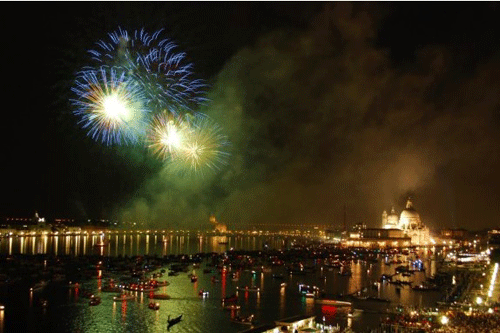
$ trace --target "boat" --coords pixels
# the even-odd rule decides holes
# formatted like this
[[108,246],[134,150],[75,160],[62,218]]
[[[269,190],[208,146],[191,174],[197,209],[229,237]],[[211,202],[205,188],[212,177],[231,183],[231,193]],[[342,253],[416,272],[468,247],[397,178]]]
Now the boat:
[[200,290],[198,295],[202,297],[208,297],[209,293],[209,292],[203,289]]
[[123,295],[113,297],[113,300],[116,301],[124,301],[133,300],[137,297],[133,295],[121,294]]
[[366,300],[371,301],[381,302],[388,303],[390,302],[390,300],[383,298],[371,296],[368,296],[366,299]]
[[236,317],[232,318],[232,321],[239,323],[244,324],[252,325],[254,320],[254,315],[252,314],[250,315],[245,317],[241,316],[234,316]]
[[247,287],[249,286],[242,287],[238,287],[240,286],[236,287],[236,288],[238,291],[253,292],[260,292],[260,288],[256,287]]
[[242,307],[239,305],[233,304],[229,304],[222,307],[226,310],[232,310],[230,311],[237,310],[238,310]]
[[183,316],[182,314],[180,315],[179,316],[172,319],[170,319],[170,315],[169,315],[167,320],[168,322],[168,328],[169,328],[174,325],[178,323],[182,320],[182,316]]
[[222,303],[235,302],[239,299],[238,298],[234,293],[232,296],[228,296],[222,299]]
[[427,285],[421,284],[419,285],[413,286],[412,289],[416,291],[435,291],[439,290],[439,287],[434,285]]
[[152,299],[160,299],[167,300],[171,298],[170,295],[166,294],[159,293],[161,294],[155,294],[149,295],[149,298]]
[[122,288],[115,286],[116,287],[109,286],[105,286],[101,288],[101,292],[113,292],[120,293],[122,290]]
[[277,279],[284,279],[284,278],[283,274],[274,274],[273,273],[272,278]]
[[41,298],[40,303],[43,308],[47,308],[48,306],[48,300],[44,299],[42,299]]
[[148,308],[154,310],[159,310],[160,306],[160,304],[158,302],[154,303],[155,302],[151,302],[148,304]]
[[29,290],[31,291],[35,291],[35,292],[44,290],[48,285],[49,283],[50,282],[46,280],[42,280],[33,285],[33,287]]
[[157,281],[157,284],[155,284],[159,287],[165,286],[169,286],[171,284],[167,281]]
[[351,318],[353,318],[358,316],[364,311],[361,309],[351,309],[348,313],[348,317]]
[[99,298],[101,297],[91,296],[89,303],[90,306],[95,306],[100,304],[101,302],[101,298]]
[[315,301],[315,303],[320,304],[332,305],[339,306],[351,306],[352,304],[351,302],[334,299],[322,298],[316,298]]
[[196,275],[192,275],[190,278],[192,283],[193,281],[193,283],[196,282],[197,282],[198,278]]

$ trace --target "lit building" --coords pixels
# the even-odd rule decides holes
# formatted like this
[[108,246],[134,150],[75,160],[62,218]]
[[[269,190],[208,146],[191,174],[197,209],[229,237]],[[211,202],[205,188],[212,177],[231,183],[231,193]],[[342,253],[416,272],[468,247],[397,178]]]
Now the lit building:
[[411,238],[411,245],[429,245],[431,241],[429,229],[423,224],[418,213],[413,206],[412,200],[408,198],[405,209],[400,213],[399,219],[393,207],[390,214],[388,216],[385,210],[382,214],[382,229],[397,229],[402,230],[405,236]]
[[227,231],[227,226],[224,224],[218,222],[214,214],[211,214],[209,218],[210,223],[214,225],[215,231],[219,233],[226,233]]

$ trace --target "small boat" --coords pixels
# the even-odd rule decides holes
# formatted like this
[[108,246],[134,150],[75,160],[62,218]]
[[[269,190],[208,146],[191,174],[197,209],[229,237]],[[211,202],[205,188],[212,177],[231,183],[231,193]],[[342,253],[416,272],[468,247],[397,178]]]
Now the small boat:
[[159,287],[166,286],[170,285],[171,284],[167,281],[157,281],[156,285]]
[[47,308],[48,306],[48,300],[44,299],[42,299],[41,298],[40,303],[43,308]]
[[209,292],[203,289],[200,290],[198,295],[202,297],[208,297],[209,293]]
[[239,285],[236,289],[239,291],[252,292],[260,292],[260,288],[256,287],[250,287],[246,286],[244,287],[239,287]]
[[197,282],[198,278],[196,275],[192,275],[190,278],[192,283],[193,281],[193,283],[196,282]]
[[42,280],[37,283],[33,285],[33,287],[29,290],[31,291],[35,291],[35,292],[44,290],[48,285],[50,281]]
[[358,316],[364,311],[361,309],[351,309],[348,313],[348,317],[351,318],[353,318]]
[[390,300],[384,298],[369,296],[365,299],[369,301],[383,302],[386,303],[390,303]]
[[234,293],[232,296],[228,296],[222,299],[222,303],[237,302],[238,298]]
[[122,288],[115,286],[114,287],[110,286],[105,286],[101,288],[101,291],[104,292],[113,292],[120,293],[122,290]]
[[230,305],[225,305],[223,308],[226,310],[238,310],[242,307],[240,305],[232,304],[228,304]]
[[180,322],[182,318],[182,314],[180,315],[179,316],[172,319],[170,319],[170,315],[169,315],[167,320],[168,322],[168,328],[169,328],[174,325]]
[[113,297],[113,300],[116,301],[124,301],[133,300],[137,297],[133,295],[121,294],[123,295]]
[[240,316],[236,316],[231,320],[238,323],[252,325],[254,321],[254,316],[253,314],[245,317]]
[[211,281],[212,283],[216,283],[221,281],[214,276],[212,276]]
[[68,285],[69,288],[74,289],[81,287],[79,286],[81,285],[77,282],[69,282]]
[[277,279],[284,279],[284,276],[281,274],[274,274],[273,273],[272,278]]
[[151,302],[148,304],[148,308],[154,310],[159,310],[160,306],[160,304],[158,302],[154,303],[155,302]]
[[149,298],[152,299],[160,299],[167,300],[171,298],[170,295],[166,294],[161,294],[161,293],[159,294],[155,294],[149,295]]
[[416,291],[435,291],[439,290],[439,287],[434,285],[425,285],[421,284],[419,285],[413,286],[412,289]]
[[99,298],[101,297],[91,296],[89,303],[90,306],[95,306],[100,304],[101,302],[101,298]]
[[323,304],[339,306],[350,306],[353,304],[350,302],[340,300],[323,298],[316,298],[315,301],[315,303],[319,304]]

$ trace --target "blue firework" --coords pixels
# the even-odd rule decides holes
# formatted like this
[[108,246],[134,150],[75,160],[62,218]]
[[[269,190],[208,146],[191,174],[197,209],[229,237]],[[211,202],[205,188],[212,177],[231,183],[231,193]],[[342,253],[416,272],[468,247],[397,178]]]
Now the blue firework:
[[177,45],[169,39],[160,37],[162,29],[150,34],[143,29],[134,31],[130,33],[126,30],[120,28],[109,34],[109,41],[100,40],[97,44],[98,48],[89,51],[93,60],[100,65],[120,66],[128,69],[127,74],[141,85],[149,105],[153,109],[160,111],[167,107],[180,107],[192,110],[199,104],[206,100],[204,96],[206,85],[203,80],[196,79],[193,74],[193,64],[188,61],[184,52],[177,52]]
[[78,97],[70,101],[76,108],[74,114],[80,118],[79,123],[94,140],[103,142],[108,145],[115,144],[124,144],[135,143],[140,139],[144,139],[147,126],[147,117],[149,110],[144,106],[145,100],[142,87],[127,75],[127,70],[122,68],[102,66],[97,69],[87,68],[78,73],[72,90]]

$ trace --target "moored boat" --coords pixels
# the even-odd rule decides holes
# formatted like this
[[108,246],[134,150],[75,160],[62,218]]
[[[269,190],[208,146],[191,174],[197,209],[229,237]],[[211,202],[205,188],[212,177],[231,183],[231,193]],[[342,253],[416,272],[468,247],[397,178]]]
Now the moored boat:
[[101,302],[101,298],[96,296],[91,296],[89,303],[90,306],[95,306],[100,304]]
[[238,310],[242,307],[240,305],[232,304],[228,304],[230,305],[225,305],[223,308],[226,310]]
[[116,301],[122,301],[135,300],[136,298],[137,297],[133,295],[123,294],[122,295],[113,297],[113,300]]
[[238,298],[237,295],[233,294],[234,295],[228,296],[222,299],[222,303],[237,302]]
[[319,304],[323,304],[339,306],[351,306],[352,304],[351,302],[334,299],[322,298],[316,298],[315,301],[315,303]]
[[236,288],[238,291],[253,292],[260,292],[260,288],[256,287],[247,287],[249,286],[242,287],[238,287],[240,286],[236,287]]
[[159,310],[160,306],[160,304],[158,302],[154,303],[155,302],[151,302],[148,304],[148,308],[154,310]]
[[248,316],[235,316],[234,318],[230,319],[235,322],[243,324],[252,325],[254,321],[254,315],[252,314]]
[[155,294],[149,295],[149,298],[152,299],[162,299],[167,300],[171,298],[170,295],[162,293],[158,294]]

